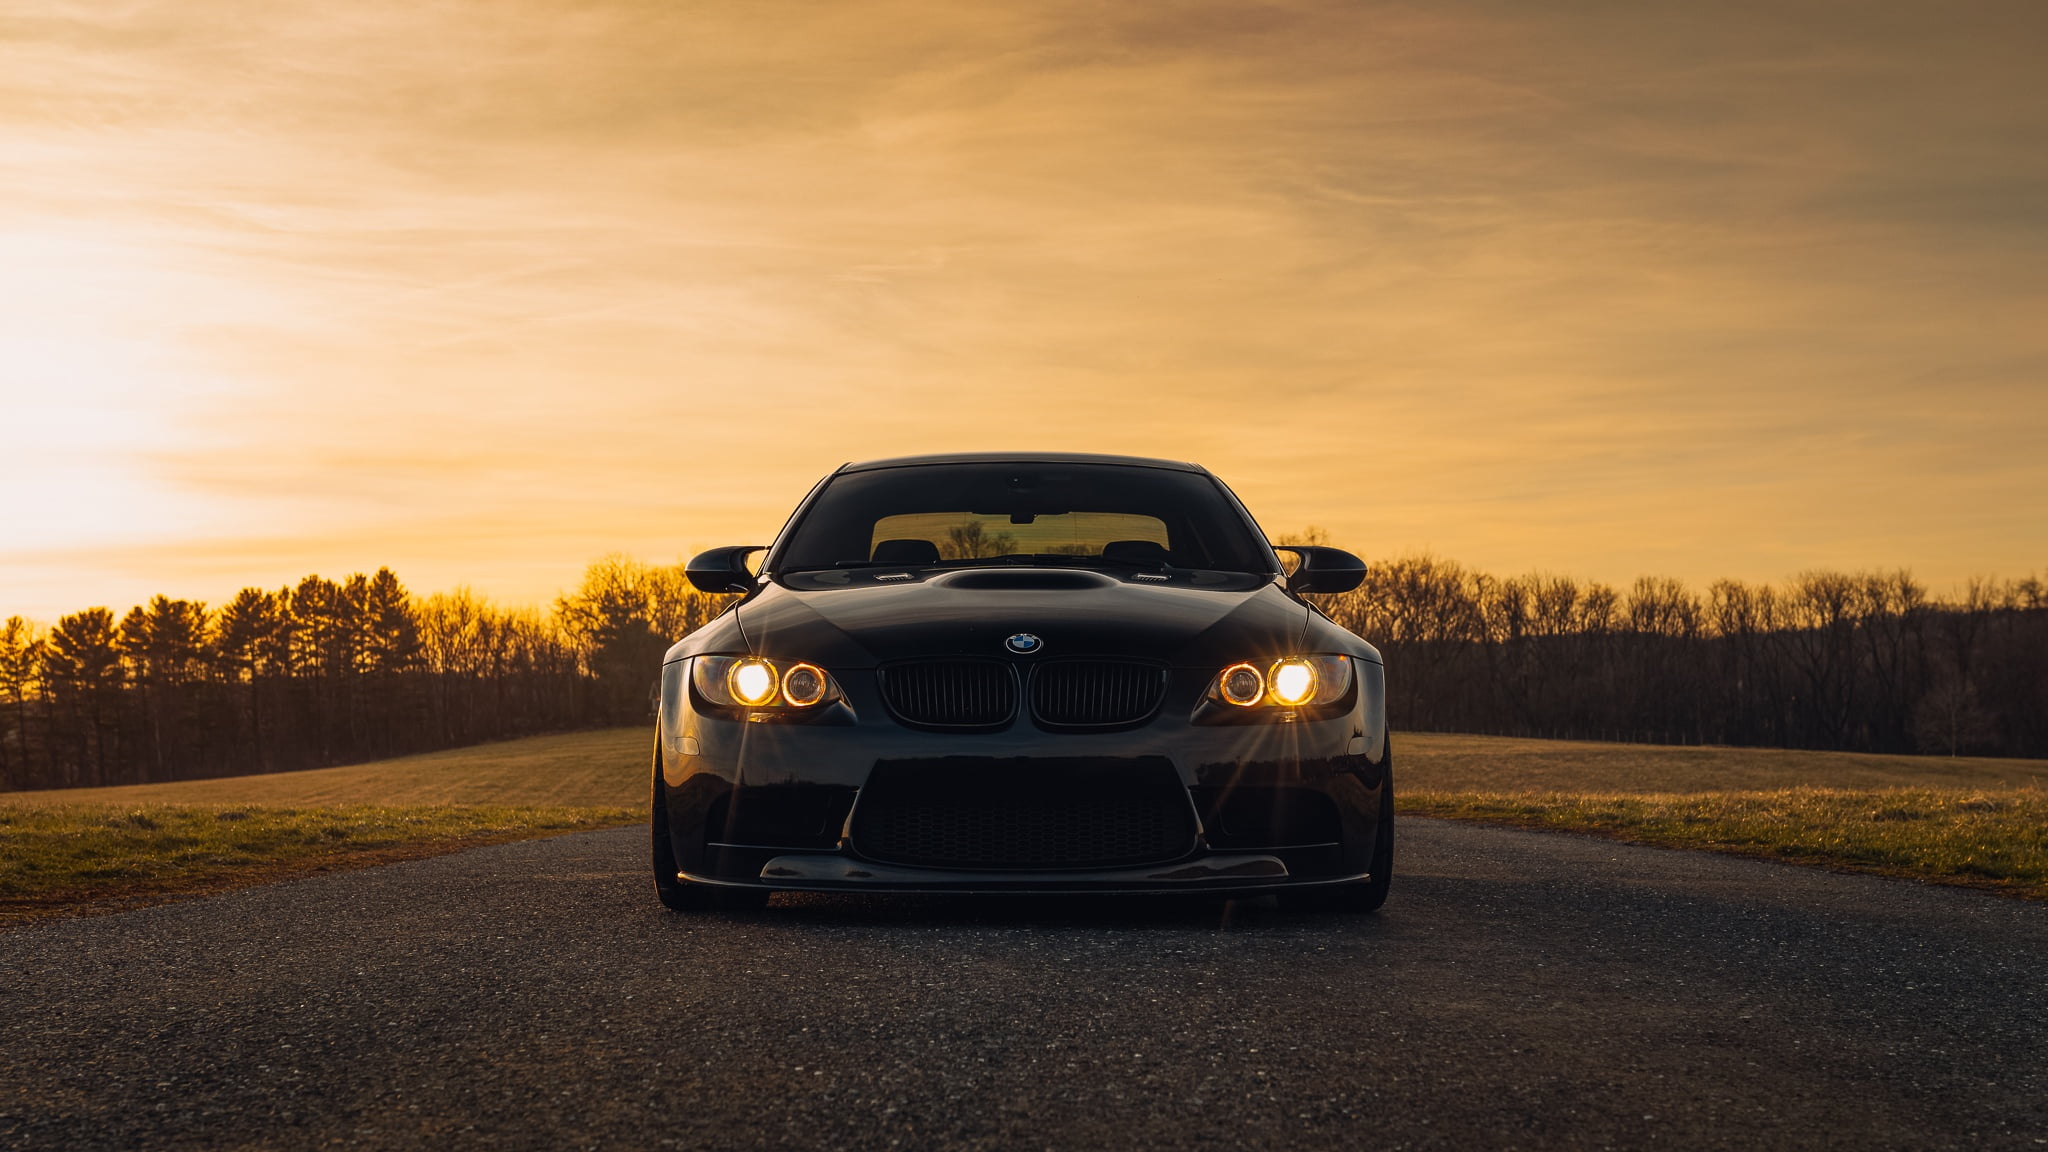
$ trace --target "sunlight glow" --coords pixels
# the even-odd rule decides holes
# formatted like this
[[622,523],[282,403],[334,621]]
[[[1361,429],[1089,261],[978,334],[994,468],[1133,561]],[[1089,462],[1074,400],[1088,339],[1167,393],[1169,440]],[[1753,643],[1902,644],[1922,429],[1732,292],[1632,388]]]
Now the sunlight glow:
[[18,0],[0,47],[0,613],[54,614],[156,591],[217,601],[244,584],[390,565],[422,589],[468,584],[515,602],[547,603],[593,557],[766,540],[817,478],[846,461],[922,452],[1037,449],[1154,455],[1213,467],[1276,534],[1320,524],[1335,544],[1375,557],[1427,548],[1487,570],[1775,579],[1809,567],[1909,567],[1934,585],[2041,563],[2048,421],[2038,150],[2048,115],[2030,46],[2048,34],[2048,5],[2014,9],[2009,26],[1948,20],[1936,5],[1842,25],[1814,0],[1747,10],[1717,39],[1617,6],[1266,4],[1240,20],[1057,0],[965,7],[882,0],[804,8],[512,0],[481,21],[469,7],[367,0],[344,6]]
[[193,390],[166,362],[165,343],[152,329],[144,299],[163,279],[119,246],[60,231],[44,234],[0,233],[0,406],[8,433],[0,459],[5,531],[0,551],[38,552],[173,536],[204,521],[207,510],[153,482],[147,460],[151,454],[178,450],[188,440],[174,413]]

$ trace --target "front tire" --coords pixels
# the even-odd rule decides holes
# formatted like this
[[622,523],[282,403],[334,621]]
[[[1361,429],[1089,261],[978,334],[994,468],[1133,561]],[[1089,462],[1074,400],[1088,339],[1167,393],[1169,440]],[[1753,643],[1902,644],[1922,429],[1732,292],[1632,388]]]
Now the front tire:
[[1383,781],[1380,793],[1374,850],[1369,865],[1369,877],[1366,881],[1341,885],[1282,892],[1280,898],[1281,906],[1302,911],[1364,913],[1376,912],[1385,902],[1389,894],[1393,871],[1394,819],[1394,793],[1390,751],[1383,751]]

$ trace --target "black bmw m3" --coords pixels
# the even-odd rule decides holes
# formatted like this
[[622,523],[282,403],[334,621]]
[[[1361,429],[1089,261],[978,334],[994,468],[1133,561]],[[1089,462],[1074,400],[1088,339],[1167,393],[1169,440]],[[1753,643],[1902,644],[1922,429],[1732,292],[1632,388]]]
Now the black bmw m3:
[[1336,548],[1298,547],[1288,568],[1231,491],[1201,466],[1159,460],[1065,454],[985,454],[905,458],[845,465],[811,490],[771,547],[717,548],[690,561],[688,578],[702,590],[739,595],[732,608],[669,650],[663,669],[652,795],[653,866],[660,899],[674,909],[757,906],[774,891],[1276,893],[1287,903],[1367,912],[1385,901],[1392,867],[1392,786],[1381,655],[1300,597],[1357,587],[1365,567]]

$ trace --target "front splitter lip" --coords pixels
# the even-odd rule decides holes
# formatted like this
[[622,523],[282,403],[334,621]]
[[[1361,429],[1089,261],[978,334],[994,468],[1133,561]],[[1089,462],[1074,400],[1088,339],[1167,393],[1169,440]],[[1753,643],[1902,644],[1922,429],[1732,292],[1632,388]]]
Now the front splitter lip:
[[736,881],[680,872],[679,878],[687,882],[734,888],[767,888],[780,891],[1017,894],[1097,894],[1101,895],[1222,892],[1249,893],[1359,882],[1370,878],[1364,875],[1304,880],[1291,878],[1282,860],[1267,854],[1214,855],[1162,865],[1098,871],[1018,872],[967,871],[884,865],[832,853],[778,855],[764,864],[758,881]]

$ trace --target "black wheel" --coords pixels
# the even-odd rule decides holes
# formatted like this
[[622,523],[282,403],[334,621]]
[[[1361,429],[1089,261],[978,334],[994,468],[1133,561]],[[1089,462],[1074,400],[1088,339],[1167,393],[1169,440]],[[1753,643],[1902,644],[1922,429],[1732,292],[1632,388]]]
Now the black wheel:
[[673,911],[692,912],[713,910],[742,911],[764,908],[770,893],[764,889],[728,888],[686,882],[677,876],[670,829],[665,810],[665,791],[657,773],[654,783],[650,817],[653,874],[658,897],[663,905]]
[[1363,882],[1280,893],[1280,902],[1284,907],[1308,911],[1367,913],[1378,910],[1388,898],[1393,872],[1394,802],[1390,752],[1383,752],[1383,778],[1376,829],[1375,846],[1369,865],[1369,879]]

